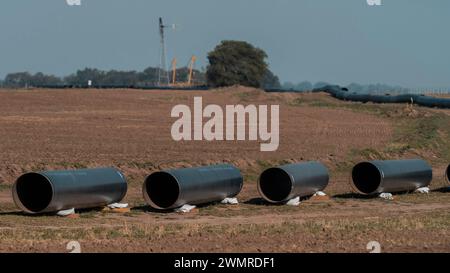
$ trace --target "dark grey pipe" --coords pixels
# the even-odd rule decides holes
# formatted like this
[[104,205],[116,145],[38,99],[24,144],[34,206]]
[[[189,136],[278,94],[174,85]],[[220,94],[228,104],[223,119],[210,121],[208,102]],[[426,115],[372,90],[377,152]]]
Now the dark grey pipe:
[[16,181],[13,187],[13,198],[16,205],[25,212],[34,213],[54,212],[62,210],[74,208],[78,209],[104,206],[113,203],[121,201],[127,193],[127,183],[121,172],[113,168],[99,168],[97,169],[86,169],[62,171],[48,171],[27,173],[19,177]]
[[227,164],[202,167],[178,169],[161,171],[153,173],[146,178],[143,187],[143,192],[144,198],[149,205],[157,209],[171,209],[180,207],[186,204],[196,205],[219,201],[229,197],[235,197],[241,191],[243,184],[243,178],[240,172],[236,167]]
[[302,197],[312,195],[317,192],[325,189],[329,181],[329,176],[327,168],[322,164],[318,162],[307,162],[305,163],[301,163],[291,164],[270,168],[264,171],[260,176],[258,182],[258,189],[262,197],[266,200],[273,203],[280,203],[285,202],[296,197]]
[[432,180],[432,168],[426,161],[419,159],[412,159],[410,160],[394,160],[362,162],[355,165],[352,171],[352,178],[353,184],[358,191],[363,194],[377,194],[385,192],[394,192],[411,191],[421,187],[429,186]]
[[411,94],[391,95],[387,94],[383,95],[379,95],[364,93],[359,93],[351,92],[345,88],[341,88],[340,86],[336,85],[329,85],[324,87],[313,89],[312,92],[319,92],[323,91],[328,93],[334,97],[341,100],[361,102],[366,103],[366,102],[381,103],[413,103],[422,106],[429,107],[446,108],[450,108],[450,98],[437,98],[423,95]]

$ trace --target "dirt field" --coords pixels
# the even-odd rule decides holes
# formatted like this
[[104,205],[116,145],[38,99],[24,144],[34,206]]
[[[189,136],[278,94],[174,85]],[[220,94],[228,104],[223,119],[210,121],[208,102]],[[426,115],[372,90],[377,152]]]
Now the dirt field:
[[[252,88],[233,87],[209,91],[78,90],[0,90],[0,252],[67,252],[66,245],[71,240],[79,241],[83,252],[368,252],[366,246],[369,241],[379,241],[384,252],[450,252],[450,195],[443,177],[445,168],[450,162],[450,111],[403,105],[384,105],[341,102],[325,94],[266,93]],[[122,214],[107,213],[95,210],[83,211],[78,219],[62,218],[50,215],[40,216],[27,216],[17,210],[10,196],[11,186],[15,179],[24,172],[48,169],[68,169],[101,166],[116,166],[128,177],[129,189],[126,200],[133,208],[130,213]],[[259,142],[244,141],[222,142],[174,142],[169,131],[175,119],[170,117],[171,108],[178,104],[186,104],[192,107],[194,96],[203,96],[203,104],[280,104],[280,146],[276,152],[260,152]],[[221,162],[232,163],[241,169],[245,179],[243,191],[238,197],[241,203],[235,206],[207,205],[187,214],[161,213],[150,210],[141,198],[141,186],[145,176],[158,169],[206,165]],[[432,163],[434,169],[433,192],[427,195],[414,194],[396,195],[393,201],[366,198],[353,194],[349,182],[349,173],[353,164],[361,160],[407,158],[423,157]],[[330,169],[331,179],[326,192],[334,198],[328,201],[306,200],[298,207],[276,206],[268,205],[260,199],[256,189],[257,176],[265,167],[285,163],[320,159]]]

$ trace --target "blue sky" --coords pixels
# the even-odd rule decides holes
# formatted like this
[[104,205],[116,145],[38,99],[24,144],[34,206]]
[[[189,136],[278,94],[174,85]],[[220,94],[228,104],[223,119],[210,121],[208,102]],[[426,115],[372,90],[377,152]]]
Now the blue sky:
[[162,16],[167,24],[178,24],[178,29],[167,32],[168,62],[176,56],[180,65],[187,64],[192,53],[199,57],[198,67],[207,65],[206,55],[219,41],[229,39],[246,40],[268,52],[271,69],[284,81],[299,82],[305,80],[347,84],[352,82],[367,83],[384,83],[409,87],[450,88],[450,0],[382,0],[382,6],[368,6],[365,0],[146,0],[81,0],[82,6],[68,6],[65,0],[1,0],[0,5],[0,79],[9,72],[24,71],[35,72],[39,71],[63,76],[85,67],[94,67],[102,69],[141,70],[147,66],[158,66],[159,42],[157,23],[158,17]]

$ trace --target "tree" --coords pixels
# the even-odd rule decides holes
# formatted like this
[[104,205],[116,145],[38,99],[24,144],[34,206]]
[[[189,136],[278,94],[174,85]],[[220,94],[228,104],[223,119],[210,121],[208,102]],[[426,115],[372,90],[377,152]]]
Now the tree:
[[285,82],[284,82],[282,86],[283,89],[286,90],[294,90],[295,88],[295,84],[289,81]]
[[20,72],[16,73],[11,73],[6,76],[4,81],[4,85],[8,87],[13,87],[15,88],[28,86],[31,84],[31,80],[32,76],[30,73],[26,72]]
[[312,86],[311,82],[307,81],[304,81],[296,85],[296,89],[299,91],[311,91],[313,88],[313,84]]
[[139,80],[138,73],[134,71],[121,71],[111,70],[107,72],[106,72],[100,83],[100,84],[110,86],[132,86],[137,84]]
[[315,83],[313,87],[315,89],[319,89],[324,87],[331,84],[328,84],[330,83],[320,81],[316,83]]
[[34,87],[45,86],[53,86],[58,85],[62,83],[61,79],[53,75],[46,75],[40,72],[37,73],[31,77],[31,80],[30,85]]
[[159,68],[153,67],[147,67],[143,72],[139,73],[138,78],[139,76],[139,81],[142,85],[147,86],[153,86],[157,84],[158,80],[158,76]]
[[222,41],[215,49],[208,54],[209,64],[207,70],[207,82],[209,86],[216,87],[236,85],[237,84],[254,87],[259,87],[262,85],[264,77],[268,69],[268,65],[265,61],[267,54],[262,50],[244,41]]
[[103,71],[96,69],[86,68],[83,70],[79,70],[74,74],[69,76],[64,79],[68,84],[73,85],[87,85],[89,80],[95,85],[99,85],[102,84],[104,78],[106,73]]
[[262,87],[266,89],[280,89],[281,87],[281,85],[278,76],[276,76],[273,72],[268,69],[267,69],[262,81]]

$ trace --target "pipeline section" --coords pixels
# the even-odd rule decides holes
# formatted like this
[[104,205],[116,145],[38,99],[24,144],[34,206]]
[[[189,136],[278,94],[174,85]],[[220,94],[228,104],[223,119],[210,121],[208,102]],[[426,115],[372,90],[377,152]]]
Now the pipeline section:
[[281,203],[286,202],[293,198],[309,196],[325,189],[329,181],[329,176],[327,168],[322,164],[318,162],[308,162],[304,163],[299,163],[291,164],[270,168],[261,173],[258,182],[258,191],[263,198],[269,202],[274,203]]
[[227,164],[216,165],[193,168],[187,168],[161,171],[150,174],[145,180],[143,187],[143,193],[145,201],[153,208],[161,210],[172,209],[180,207],[186,204],[195,205],[221,201],[226,198],[235,197],[241,191],[243,184],[243,178],[239,170],[234,166]]
[[353,185],[360,193],[368,195],[389,192],[401,192],[412,191],[422,187],[426,187],[430,185],[433,176],[431,167],[426,161],[419,159],[412,159],[408,160],[389,160],[383,161],[379,160],[359,163],[352,168],[352,181]]
[[73,208],[78,209],[99,207],[104,206],[121,201],[125,196],[127,191],[127,184],[126,180],[121,172],[114,168],[98,168],[96,169],[85,169],[61,171],[48,171],[27,173],[19,177],[16,181],[12,189],[13,197],[16,206],[28,213],[34,214],[38,213],[55,212]]
[[[348,91],[348,89],[335,85],[330,85],[320,88],[315,89],[311,92],[326,92],[339,99],[343,100],[361,102],[388,103],[414,103],[421,106],[437,108],[450,108],[450,99],[446,98],[436,98],[423,95],[409,94],[405,94],[392,96],[388,94],[382,95],[361,94]],[[86,89],[90,88],[103,89],[122,89],[126,88],[130,89],[153,90],[183,90],[187,91],[204,90],[209,90],[208,86],[204,85],[188,87],[177,87],[157,86],[135,85],[98,85],[90,86],[86,85],[47,85],[37,86],[38,88],[57,89],[64,89],[79,88]],[[300,92],[294,90],[266,89],[266,92]]]
[[450,108],[450,99],[446,98],[439,98],[431,97],[423,95],[409,94],[392,95],[388,94],[383,95],[363,94],[358,93],[349,91],[347,88],[342,88],[336,85],[330,85],[320,88],[315,89],[311,92],[327,92],[332,96],[340,100],[367,103],[367,102],[380,103],[413,103],[418,105],[427,107],[446,108]]

